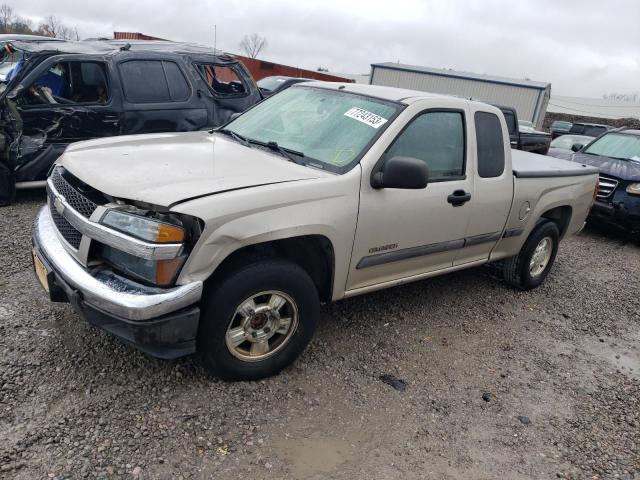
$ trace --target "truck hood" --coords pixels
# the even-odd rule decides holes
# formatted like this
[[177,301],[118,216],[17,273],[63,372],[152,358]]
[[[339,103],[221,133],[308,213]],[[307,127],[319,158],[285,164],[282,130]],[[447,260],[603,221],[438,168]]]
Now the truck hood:
[[110,196],[167,207],[192,198],[228,191],[264,185],[325,177],[333,174],[316,169],[295,164],[277,154],[266,151],[258,147],[246,147],[220,134],[204,132],[189,132],[115,137],[76,143],[69,146],[58,162],[73,175],[92,187]]
[[585,154],[580,151],[569,155],[564,156],[550,150],[548,154],[560,158],[564,158],[579,163],[597,167],[602,174],[612,176],[627,181],[640,181],[640,162],[631,160],[621,160],[603,156]]

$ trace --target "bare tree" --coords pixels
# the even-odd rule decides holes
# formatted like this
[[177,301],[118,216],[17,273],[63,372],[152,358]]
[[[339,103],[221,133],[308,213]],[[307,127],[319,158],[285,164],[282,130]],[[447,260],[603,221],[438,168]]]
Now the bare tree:
[[32,34],[34,33],[33,29],[33,25],[31,21],[27,19],[20,17],[16,17],[12,23],[10,27],[11,33],[20,34]]
[[44,22],[39,27],[39,33],[45,36],[67,40],[79,40],[79,35],[77,27],[69,27],[63,24],[57,17],[51,15],[46,17]]
[[14,18],[14,12],[12,7],[6,4],[2,4],[0,7],[0,28],[2,29],[2,33],[10,33],[10,32]]
[[262,50],[266,48],[267,44],[267,39],[255,33],[249,35],[245,35],[243,39],[240,43],[240,48],[245,52],[248,57],[252,58],[256,58]]

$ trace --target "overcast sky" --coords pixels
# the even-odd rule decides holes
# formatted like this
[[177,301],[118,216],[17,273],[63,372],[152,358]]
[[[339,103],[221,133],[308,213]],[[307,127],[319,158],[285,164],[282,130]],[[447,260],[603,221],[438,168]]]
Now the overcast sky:
[[194,0],[55,0],[9,0],[16,12],[36,21],[51,13],[70,26],[77,26],[82,36],[111,36],[114,31],[135,31],[174,40],[213,44],[213,25],[217,24],[217,44],[219,49],[240,53],[238,45],[244,34],[257,33],[268,38],[268,46],[260,58],[311,69],[323,66],[334,72],[367,73],[371,63],[390,61],[551,82],[553,93],[559,95],[600,97],[609,93],[636,93],[640,91],[640,0],[387,0],[379,2],[372,0],[272,0],[268,1]]

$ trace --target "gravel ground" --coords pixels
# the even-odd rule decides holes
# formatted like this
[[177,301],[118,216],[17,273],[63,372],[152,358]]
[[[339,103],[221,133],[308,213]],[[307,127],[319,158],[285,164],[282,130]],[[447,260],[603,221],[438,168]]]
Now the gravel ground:
[[344,301],[323,308],[323,321],[312,344],[297,363],[275,378],[253,383],[224,383],[208,377],[193,357],[171,362],[151,359],[81,321],[67,305],[49,304],[30,270],[30,226],[44,195],[22,194],[16,204],[0,211],[0,477],[20,479],[51,478],[341,478],[517,479],[534,478],[640,478],[640,247],[608,233],[590,230],[562,243],[556,266],[544,286],[532,292],[514,292],[483,269],[462,272]]

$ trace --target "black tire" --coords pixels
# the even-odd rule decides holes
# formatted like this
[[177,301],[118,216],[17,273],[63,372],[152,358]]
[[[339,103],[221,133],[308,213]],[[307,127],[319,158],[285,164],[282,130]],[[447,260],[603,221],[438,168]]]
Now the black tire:
[[[560,233],[557,226],[554,222],[548,221],[543,221],[536,226],[525,242],[518,255],[504,261],[503,268],[503,276],[505,281],[509,284],[517,288],[524,290],[529,290],[537,287],[543,283],[552,267],[558,250]],[[551,238],[552,244],[552,250],[551,255],[546,266],[542,272],[532,277],[529,266],[533,255],[536,248],[545,237]]]
[[[197,350],[209,372],[216,376],[226,380],[255,380],[275,375],[292,363],[304,350],[312,338],[320,316],[320,304],[317,289],[308,274],[299,266],[289,261],[277,259],[262,259],[235,269],[217,282],[206,295],[203,305],[197,342]],[[295,303],[298,321],[297,326],[286,342],[270,356],[260,361],[248,361],[240,359],[232,354],[225,341],[227,330],[236,317],[236,310],[243,301],[252,296],[264,291],[279,291],[289,296]]]
[[12,204],[15,198],[16,193],[15,182],[14,177],[4,165],[0,164],[0,207],[4,206],[8,206]]

